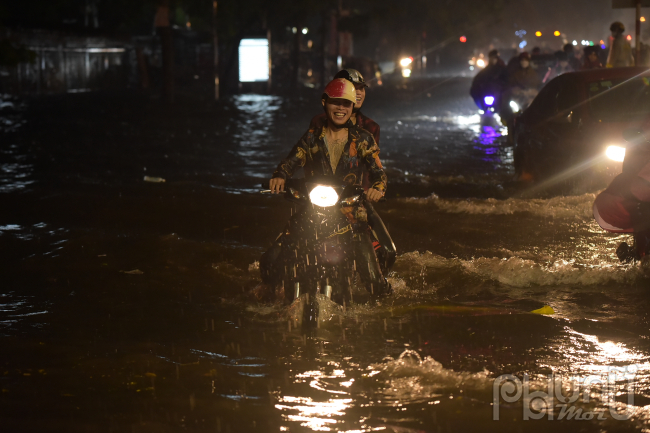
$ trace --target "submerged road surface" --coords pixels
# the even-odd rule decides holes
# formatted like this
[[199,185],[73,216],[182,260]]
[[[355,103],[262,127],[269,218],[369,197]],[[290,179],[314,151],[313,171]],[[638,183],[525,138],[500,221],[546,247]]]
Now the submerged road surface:
[[496,126],[482,128],[468,94],[468,79],[420,83],[417,88],[368,90],[365,113],[381,124],[381,156],[389,176],[388,202],[377,205],[401,254],[390,277],[396,294],[378,303],[357,302],[345,311],[330,308],[314,339],[291,328],[289,307],[258,303],[251,291],[260,283],[256,262],[290,216],[286,201],[256,193],[257,187],[305,130],[311,117],[321,110],[318,92],[293,98],[242,94],[218,105],[188,100],[167,111],[157,102],[131,95],[64,95],[25,103],[4,97],[0,106],[0,272],[0,430],[44,432],[289,432],[642,431],[650,428],[650,377],[649,280],[638,266],[619,264],[613,251],[624,237],[605,234],[591,218],[594,190],[570,196],[526,198],[512,181],[512,152]]

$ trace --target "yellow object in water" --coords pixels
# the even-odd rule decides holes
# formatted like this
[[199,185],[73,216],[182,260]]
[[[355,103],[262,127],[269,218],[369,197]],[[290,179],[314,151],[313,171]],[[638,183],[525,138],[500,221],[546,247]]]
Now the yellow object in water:
[[535,314],[548,315],[555,314],[555,312],[552,307],[546,305],[536,310],[531,311],[531,313]]

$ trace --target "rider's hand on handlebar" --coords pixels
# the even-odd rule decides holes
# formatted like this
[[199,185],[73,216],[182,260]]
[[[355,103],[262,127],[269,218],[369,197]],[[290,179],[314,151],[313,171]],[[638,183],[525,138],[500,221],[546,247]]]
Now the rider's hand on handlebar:
[[284,190],[285,183],[285,179],[278,177],[276,178],[272,178],[270,181],[269,188],[273,194],[283,192]]
[[374,188],[369,188],[365,193],[367,197],[368,200],[372,202],[376,202],[380,200],[384,195],[384,193]]

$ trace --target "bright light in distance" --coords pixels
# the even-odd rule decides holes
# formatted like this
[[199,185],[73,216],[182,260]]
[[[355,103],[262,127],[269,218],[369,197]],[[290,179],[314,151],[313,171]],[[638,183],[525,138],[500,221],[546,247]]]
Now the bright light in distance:
[[575,40],[571,43],[575,46],[578,44],[576,40]]
[[485,60],[483,59],[478,59],[476,62],[476,64],[477,66],[482,68],[486,66]]
[[305,35],[308,33],[308,28],[303,28],[302,30],[302,34]]
[[318,185],[310,192],[309,196],[312,203],[318,206],[323,207],[329,207],[335,205],[338,201],[338,195],[334,189],[330,186]]
[[557,30],[554,32],[554,36],[559,37],[561,35],[560,31]]
[[509,104],[514,113],[519,111],[519,105],[514,101],[509,101],[511,102]]
[[267,39],[242,39],[239,46],[239,82],[259,82],[268,81],[269,77],[269,45]]
[[408,66],[412,63],[413,59],[409,57],[408,58],[404,58],[400,60],[400,65],[404,67]]
[[643,22],[647,21],[646,20],[645,17],[640,17],[640,21]]
[[485,98],[484,96],[484,101],[487,106],[491,106],[494,104],[495,98],[492,96],[486,96]]
[[626,149],[622,147],[615,145],[611,145],[607,147],[606,152],[605,152],[607,157],[612,160],[618,162],[623,162],[625,157]]
[[542,36],[542,32],[540,31],[536,31],[535,34],[537,37],[541,37]]
[[403,69],[402,72],[402,76],[406,78],[409,78],[411,75],[411,69]]
[[631,35],[627,35],[626,39],[629,41],[633,40],[632,39],[632,36]]
[[459,39],[461,43],[465,43],[467,40],[466,36],[461,36]]

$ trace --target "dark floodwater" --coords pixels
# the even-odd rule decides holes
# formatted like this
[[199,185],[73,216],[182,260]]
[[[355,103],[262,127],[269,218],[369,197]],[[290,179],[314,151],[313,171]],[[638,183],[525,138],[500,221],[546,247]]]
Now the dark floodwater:
[[[381,154],[389,175],[389,201],[378,206],[401,253],[391,278],[396,295],[379,303],[359,303],[343,312],[330,305],[316,337],[307,338],[289,325],[292,309],[283,306],[257,303],[250,291],[259,283],[257,260],[290,216],[284,200],[256,194],[255,189],[300,136],[319,107],[317,92],[296,97],[241,95],[216,106],[207,102],[183,100],[171,111],[136,95],[67,95],[23,103],[4,97],[0,103],[0,270],[0,426],[2,431],[67,432],[209,432],[342,431],[348,432],[565,431],[638,431],[650,428],[650,332],[648,325],[648,279],[638,266],[618,264],[613,251],[622,238],[602,233],[590,215],[595,191],[548,198],[524,198],[512,182],[512,149],[506,146],[498,127],[482,127],[467,93],[469,81],[460,79],[397,90],[389,88],[369,91],[365,111],[382,125]],[[529,375],[531,393],[546,391],[550,372],[566,388],[574,378],[584,392],[572,407],[605,415],[603,420],[559,420],[523,420],[527,407],[540,408],[540,399],[506,402],[498,387],[500,421],[494,421],[493,389],[500,374]],[[597,382],[615,367],[626,373],[607,386]],[[145,182],[145,176],[166,182]]]

